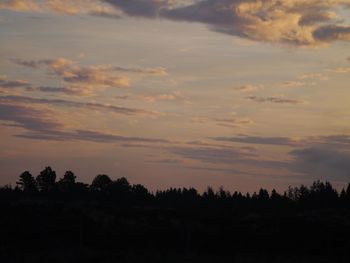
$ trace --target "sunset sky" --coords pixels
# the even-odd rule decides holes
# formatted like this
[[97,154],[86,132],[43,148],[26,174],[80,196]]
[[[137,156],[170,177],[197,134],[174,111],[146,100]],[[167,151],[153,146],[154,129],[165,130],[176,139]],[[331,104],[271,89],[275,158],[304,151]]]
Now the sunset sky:
[[317,179],[328,180],[339,187],[350,181],[350,0],[69,0],[0,0],[0,184],[14,184],[22,171],[29,170],[35,176],[46,166],[51,165],[60,178],[66,169],[74,171],[79,180],[89,183],[96,174],[105,173],[115,179],[124,176],[132,183],[140,183],[152,189],[193,186],[202,191],[209,185],[230,190],[253,191],[260,187],[283,190],[290,185],[308,184]]

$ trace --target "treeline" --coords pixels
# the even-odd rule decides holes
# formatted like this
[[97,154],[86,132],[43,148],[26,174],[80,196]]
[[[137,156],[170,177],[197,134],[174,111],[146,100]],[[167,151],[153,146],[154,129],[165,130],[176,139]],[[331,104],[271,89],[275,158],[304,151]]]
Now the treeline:
[[0,188],[0,228],[1,232],[0,247],[0,262],[129,262],[300,262],[350,262],[350,185],[338,192],[329,182],[316,181],[310,186],[290,187],[283,193],[261,189],[255,193],[228,192],[222,188],[215,190],[210,187],[200,194],[195,188],[170,189],[152,192],[140,184],[130,184],[125,177],[114,180],[103,174],[97,175],[90,184],[79,182],[73,172],[67,171],[59,179],[52,168],[48,167],[35,176],[26,170],[20,175],[15,187],[5,186]]
[[216,191],[210,187],[201,194],[194,188],[172,188],[162,191],[150,192],[145,186],[138,184],[130,184],[125,177],[120,178],[116,180],[112,180],[108,175],[100,174],[95,177],[90,185],[77,181],[77,178],[72,171],[66,171],[62,178],[58,179],[55,171],[51,167],[47,167],[35,177],[28,171],[23,172],[16,183],[16,187],[6,186],[0,188],[0,193],[3,200],[6,199],[26,197],[37,198],[47,198],[63,200],[90,200],[109,202],[115,203],[121,205],[175,207],[192,207],[211,206],[217,208],[238,207],[244,209],[248,209],[254,207],[265,209],[272,208],[282,208],[286,209],[291,207],[312,208],[350,207],[350,184],[339,192],[328,182],[315,181],[311,186],[290,187],[285,192],[279,193],[275,190],[269,191],[262,188],[257,192],[244,194],[236,191],[232,193],[221,188]]

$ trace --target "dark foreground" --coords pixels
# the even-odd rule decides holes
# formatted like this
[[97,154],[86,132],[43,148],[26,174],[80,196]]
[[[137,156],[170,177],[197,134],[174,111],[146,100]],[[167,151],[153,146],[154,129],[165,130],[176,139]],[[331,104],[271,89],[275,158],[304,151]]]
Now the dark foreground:
[[33,203],[22,201],[21,203],[1,204],[1,262],[216,262],[220,261],[229,262],[350,262],[350,224],[348,212],[331,211],[299,213],[292,215],[281,215],[277,213],[249,213],[240,215],[232,212],[195,210],[140,208],[121,208],[97,204],[83,205],[51,202]]
[[[70,180],[61,180],[50,185],[28,177],[26,183],[21,180],[16,188],[0,187],[0,262],[120,262],[306,262],[350,262],[350,186],[339,194],[329,183],[316,182],[310,187],[290,188],[285,194],[279,194],[274,191],[270,193],[263,189],[254,195],[227,192],[222,189],[216,192],[211,189],[200,195],[195,189],[173,189],[151,193],[141,185],[130,185],[125,178],[107,181],[99,176],[90,186]],[[28,189],[30,180],[33,185]]]

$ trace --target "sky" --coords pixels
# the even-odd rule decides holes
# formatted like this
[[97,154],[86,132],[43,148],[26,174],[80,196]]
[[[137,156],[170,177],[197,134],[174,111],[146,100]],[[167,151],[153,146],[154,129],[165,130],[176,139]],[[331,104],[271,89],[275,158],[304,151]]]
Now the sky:
[[194,187],[203,191],[207,186],[222,187],[228,190],[255,191],[260,188],[284,190],[290,185],[310,184],[314,180],[329,180],[338,188],[350,181],[350,0],[70,0],[0,0],[0,184],[15,184],[20,173],[28,169],[35,176],[46,166],[52,166],[60,178],[66,170],[73,170],[80,181],[90,183],[97,174],[108,174],[113,180],[125,176],[132,183],[141,183],[152,190],[173,187]]

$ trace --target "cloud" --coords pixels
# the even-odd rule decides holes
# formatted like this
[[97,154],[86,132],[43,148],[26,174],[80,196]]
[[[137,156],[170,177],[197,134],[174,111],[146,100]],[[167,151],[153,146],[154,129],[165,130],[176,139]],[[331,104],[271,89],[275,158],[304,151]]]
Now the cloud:
[[293,104],[295,105],[300,104],[304,104],[307,102],[303,100],[294,99],[290,99],[282,97],[262,97],[254,96],[250,96],[246,98],[252,101],[259,102],[259,103],[268,102],[280,104]]
[[26,91],[31,91],[29,92],[37,91],[47,93],[60,93],[70,95],[90,95],[91,93],[92,92],[88,89],[84,89],[78,88],[74,86],[60,87],[55,87],[45,86],[33,87],[32,84],[27,81],[21,80],[10,80],[5,76],[0,76],[0,89],[4,89],[8,91],[10,91],[16,89],[22,89]]
[[300,25],[311,25],[315,23],[316,22],[328,22],[336,18],[337,16],[338,15],[334,12],[326,11],[319,10],[319,12],[309,12],[309,13],[306,11],[303,17],[299,20]]
[[194,123],[198,124],[202,124],[209,123],[207,122],[211,119],[204,117],[193,117],[192,119],[191,117],[191,122]]
[[320,41],[323,42],[329,42],[337,40],[350,41],[350,26],[349,26],[328,25],[322,26],[316,29],[313,34],[315,39]]
[[[330,144],[339,149],[339,147],[343,146],[344,147],[350,147],[350,135],[344,134],[337,134],[339,135],[334,135],[322,136],[318,138],[319,143],[320,142],[323,142],[324,144],[328,145]],[[316,139],[317,141],[317,138]]]
[[38,69],[39,68],[41,63],[40,61],[30,60],[14,59],[9,59],[13,62],[18,65],[19,65],[35,69]]
[[230,128],[243,128],[249,125],[255,124],[254,123],[254,121],[248,118],[244,117],[239,117],[233,116],[235,117],[219,118],[215,118],[199,117],[195,117],[191,118],[191,122],[193,123],[200,124],[205,124],[209,123],[210,124],[214,122],[217,126],[220,126]]
[[242,143],[251,144],[271,145],[280,146],[288,146],[296,148],[319,147],[330,148],[334,148],[340,150],[346,150],[350,149],[350,135],[346,134],[337,134],[335,135],[309,136],[303,137],[278,137],[248,136],[244,135],[227,137],[215,137],[211,138],[212,140],[224,142]]
[[241,169],[236,169],[232,167],[227,168],[217,167],[210,167],[201,165],[199,166],[185,166],[185,168],[202,171],[210,172],[218,174],[224,174],[222,173],[233,175],[235,175],[256,176],[260,178],[263,176],[266,176],[270,178],[273,177],[271,176],[275,177],[275,175],[271,173],[271,171],[264,172],[264,171],[260,169],[259,172],[255,172],[245,168]]
[[145,75],[164,76],[168,74],[165,68],[160,67],[152,68],[130,68],[108,65],[86,66],[80,66],[77,62],[64,58],[57,58],[53,59],[33,60],[11,59],[11,61],[18,65],[34,69],[46,68],[47,72],[50,76],[55,76],[60,78],[65,85],[65,87],[54,88],[49,86],[40,87],[35,89],[44,92],[49,92],[64,93],[70,95],[89,95],[94,94],[94,91],[98,89],[115,88],[126,88],[130,86],[130,78],[126,76],[122,76],[116,73],[119,72]]
[[182,160],[169,158],[167,158],[165,159],[151,160],[148,162],[153,163],[168,164],[179,164],[183,163]]
[[29,82],[22,80],[8,80],[6,76],[0,76],[0,88],[8,89],[17,88],[21,88],[30,87],[30,86]]
[[82,130],[78,130],[68,131],[66,125],[61,122],[54,117],[54,112],[45,108],[37,108],[16,103],[16,104],[5,102],[0,100],[0,121],[4,122],[2,125],[13,127],[18,127],[23,128],[26,132],[14,135],[17,137],[29,139],[64,141],[86,141],[102,143],[109,143],[113,142],[118,143],[167,143],[168,141],[163,139],[125,136],[96,131]]
[[350,67],[341,67],[334,69],[330,70],[331,72],[336,73],[341,73],[339,74],[346,73],[350,73]]
[[2,0],[0,3],[0,9],[5,9],[22,12],[52,12],[56,13],[73,15],[78,14],[87,14],[104,16],[109,17],[117,18],[121,16],[121,12],[105,2],[100,0],[74,0],[70,1],[64,0]]
[[307,74],[303,74],[298,77],[298,79],[303,80],[328,80],[329,78],[328,76],[322,73],[305,73]]
[[130,98],[130,96],[128,95],[119,95],[112,97],[117,100],[126,100]]
[[249,152],[243,151],[238,148],[232,148],[234,147],[229,148],[225,147],[224,148],[202,147],[172,147],[168,149],[170,153],[178,155],[188,159],[198,160],[205,163],[232,163],[236,161],[242,160],[243,158],[247,158],[256,157],[256,155]]
[[296,138],[284,137],[269,137],[249,136],[236,136],[232,137],[219,137],[211,138],[217,141],[235,142],[239,143],[258,144],[268,145],[289,146],[299,146],[304,145],[304,141]]
[[159,16],[160,14],[161,9],[166,9],[170,7],[171,3],[171,1],[167,0],[106,0],[106,3],[107,2],[121,10],[127,15],[130,16],[144,17],[151,18],[155,18]]
[[77,0],[73,1],[57,0],[44,0],[40,1],[28,0],[9,0],[0,4],[0,8],[22,11],[50,11],[68,14],[91,14],[112,17],[128,16],[150,18],[150,19],[161,18],[177,21],[196,22],[206,24],[211,30],[255,41],[286,44],[296,46],[321,46],[334,41],[350,41],[350,26],[346,25],[339,9],[350,8],[349,0],[263,0],[204,0],[200,1],[192,0],[108,0],[101,1],[97,0]]
[[141,109],[130,108],[117,106],[98,103],[92,102],[81,102],[68,100],[58,99],[35,98],[31,97],[21,96],[14,96],[8,95],[10,96],[0,96],[0,102],[5,103],[20,103],[35,104],[54,105],[64,107],[68,107],[81,108],[85,109],[92,110],[106,111],[118,114],[133,116],[147,116],[154,117],[159,115],[158,113]]
[[186,97],[180,92],[178,91],[174,91],[174,92],[162,94],[155,95],[141,96],[141,99],[145,100],[148,102],[153,103],[159,101],[176,101],[181,100],[186,101]]
[[163,76],[168,75],[168,73],[166,69],[162,67],[152,68],[127,68],[118,66],[114,66],[110,68],[115,71],[117,71],[131,73],[143,74],[150,75],[156,75]]
[[49,115],[50,111],[37,109],[30,107],[22,105],[15,105],[0,101],[0,120],[11,124],[6,124],[6,126],[12,126],[24,128],[24,129],[39,132],[49,131],[54,129],[61,128],[62,125],[58,122],[54,120],[50,114]]
[[285,88],[293,88],[302,87],[306,84],[305,83],[298,81],[286,81],[282,83],[281,82],[280,87]]
[[230,142],[244,143],[251,144],[274,145],[279,146],[304,147],[310,147],[316,145],[324,147],[333,147],[339,149],[345,149],[350,147],[350,135],[344,134],[340,134],[336,135],[318,136],[294,137],[275,137],[253,136],[243,135],[227,137],[216,137],[210,138],[217,141]]
[[[334,12],[335,8],[343,6],[349,7],[349,2],[345,0],[324,1],[322,0],[302,0],[298,1],[286,0],[277,1],[273,0],[257,1],[259,0],[204,0],[182,8],[171,9],[167,9],[162,12],[161,16],[171,19],[193,22],[201,22],[207,24],[212,30],[257,41],[277,43],[300,46],[316,46],[338,40],[349,40],[348,32],[350,27],[345,26],[335,25],[339,20]],[[118,0],[113,1],[118,7]]]
[[75,130],[70,132],[54,130],[49,132],[26,132],[15,136],[18,137],[29,139],[45,140],[68,141],[85,141],[103,143],[134,143],[134,142],[138,143],[142,142],[143,143],[167,143],[168,141],[166,140],[141,137],[134,137],[124,136],[106,133],[96,131],[84,130]]
[[315,145],[307,148],[295,150],[289,153],[294,157],[294,161],[291,167],[295,170],[302,173],[306,174],[310,177],[318,179],[337,180],[341,180],[348,181],[350,178],[350,153],[349,148],[346,150],[340,150],[336,148],[324,147]]
[[39,5],[38,1],[32,0],[2,0],[4,1],[0,2],[0,9],[6,9],[18,11],[39,11],[41,10],[40,3]]
[[255,122],[248,118],[238,117],[233,117],[229,118],[213,118],[213,122],[214,120],[218,126],[221,126],[229,128],[241,128],[254,124],[254,123]]
[[107,72],[119,71],[121,72],[142,74],[157,75],[167,75],[168,73],[165,67],[145,68],[131,68],[118,66],[106,65],[102,65],[86,67],[78,67],[74,61],[64,58],[56,58],[54,59],[33,60],[11,59],[11,61],[18,65],[19,65],[35,69],[37,69],[43,66],[47,66],[48,70],[52,73],[60,76],[64,76],[72,74],[68,71],[77,71],[77,72],[88,69],[92,69],[99,70]]
[[70,87],[57,87],[43,86],[39,86],[41,87],[34,88],[31,90],[36,90],[41,92],[50,93],[61,93],[69,95],[88,95],[91,93],[87,90],[83,90],[78,88]]
[[254,85],[246,84],[247,85],[243,85],[238,87],[233,88],[236,90],[247,93],[249,92],[253,92],[258,90],[261,88],[259,87]]
[[[349,180],[350,176],[350,135],[344,134],[337,134],[339,135],[315,136],[311,136],[302,138],[282,137],[270,137],[248,136],[217,137],[211,139],[222,142],[228,142],[254,144],[281,146],[289,146],[295,148],[288,153],[292,160],[280,165],[291,172],[302,174],[311,180],[321,179],[322,180]],[[273,168],[274,164],[271,164],[271,168]]]
[[109,73],[111,68],[104,66],[93,66],[85,67],[76,65],[74,61],[64,58],[57,58],[55,59],[51,59],[27,61],[25,60],[13,59],[12,61],[19,65],[37,69],[43,66],[46,67],[49,74],[57,76],[61,78],[64,82],[75,85],[84,86],[84,88],[123,88],[129,86],[129,79],[124,76],[117,76]]
[[214,171],[232,173],[239,173],[240,169],[244,170],[244,174],[251,175],[274,174],[278,175],[282,173],[288,176],[308,176],[305,178],[310,180],[317,179],[344,179],[348,180],[350,176],[349,172],[350,164],[350,136],[345,134],[339,135],[318,136],[301,138],[281,137],[239,136],[231,137],[211,138],[218,141],[243,143],[282,146],[289,146],[295,148],[288,153],[292,160],[281,161],[274,159],[271,160],[259,154],[254,147],[234,147],[225,145],[197,142],[189,142],[184,145],[163,146],[163,149],[170,153],[188,160],[200,161],[201,165],[192,167],[199,167],[205,169],[202,164],[210,164],[215,165],[207,169]]
[[240,173],[244,170],[244,174],[251,175],[264,175],[268,173],[269,176],[275,173],[291,174],[286,168],[290,165],[286,162],[264,159],[263,157],[258,155],[255,151],[248,151],[244,148],[221,146],[214,146],[216,147],[195,145],[191,147],[187,146],[180,146],[164,147],[168,152],[188,160],[199,161],[200,165],[192,166],[204,168],[204,164],[210,164],[214,166],[209,168],[210,170],[217,171],[224,171],[230,173]]

